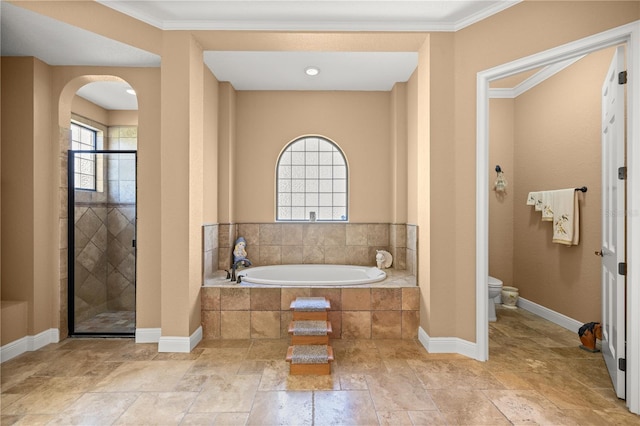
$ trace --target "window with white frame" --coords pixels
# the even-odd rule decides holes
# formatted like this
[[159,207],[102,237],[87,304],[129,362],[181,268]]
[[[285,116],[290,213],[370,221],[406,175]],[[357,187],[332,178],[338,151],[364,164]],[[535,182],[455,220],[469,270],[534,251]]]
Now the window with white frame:
[[276,195],[276,221],[348,221],[348,169],[346,159],[343,153],[335,143],[325,138],[318,136],[305,136],[291,142],[282,152],[277,162]]
[[[97,175],[96,154],[78,154],[75,156],[74,169],[74,180],[76,189],[96,191],[96,177]],[[71,122],[71,149],[77,151],[91,151],[96,150],[97,136],[97,131],[93,129],[75,122]]]

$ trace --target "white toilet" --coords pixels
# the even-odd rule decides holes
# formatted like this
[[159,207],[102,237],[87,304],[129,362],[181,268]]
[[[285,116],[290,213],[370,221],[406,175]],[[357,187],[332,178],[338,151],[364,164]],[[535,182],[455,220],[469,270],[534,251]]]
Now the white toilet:
[[495,306],[495,301],[496,297],[500,296],[502,291],[503,283],[502,281],[492,276],[488,276],[488,319],[490,322],[494,322],[497,320]]

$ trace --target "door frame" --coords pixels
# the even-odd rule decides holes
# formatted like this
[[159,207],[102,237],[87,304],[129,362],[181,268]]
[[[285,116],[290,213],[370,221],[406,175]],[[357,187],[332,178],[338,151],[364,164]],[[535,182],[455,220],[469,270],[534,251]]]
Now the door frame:
[[[571,59],[609,47],[626,43],[628,79],[627,96],[627,118],[640,117],[640,40],[640,21],[628,24],[504,64],[477,73],[476,167],[476,359],[483,361],[488,360],[488,300],[486,296],[489,248],[488,224],[489,178],[489,86],[490,82],[540,67]],[[640,196],[634,194],[640,194],[640,120],[627,119],[627,126],[627,213],[627,261],[628,265],[640,265]],[[640,306],[640,272],[631,266],[628,270],[627,281],[627,352],[627,396],[626,403],[631,412],[640,414],[640,310],[630,308]]]
[[[67,207],[68,211],[67,224],[67,268],[68,272],[67,283],[67,318],[68,336],[77,337],[135,337],[135,329],[131,332],[79,332],[75,331],[76,322],[75,319],[75,268],[74,266],[76,258],[75,251],[75,222],[73,213],[75,209],[75,177],[72,168],[74,164],[74,156],[79,153],[88,154],[104,155],[115,154],[125,154],[134,155],[135,160],[136,198],[135,204],[136,212],[136,232],[134,235],[134,241],[137,240],[137,170],[137,162],[138,150],[67,150]],[[134,250],[134,276],[137,283],[137,241]],[[135,305],[135,311],[137,314],[137,299]],[[137,298],[137,290],[134,298]]]

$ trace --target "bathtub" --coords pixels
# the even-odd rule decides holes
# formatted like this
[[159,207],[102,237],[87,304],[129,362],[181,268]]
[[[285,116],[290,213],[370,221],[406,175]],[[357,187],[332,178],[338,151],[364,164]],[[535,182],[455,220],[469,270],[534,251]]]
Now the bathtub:
[[384,280],[386,276],[385,272],[375,267],[344,265],[310,264],[303,264],[299,265],[278,265],[251,267],[240,271],[236,274],[245,283],[286,287],[312,286],[335,287],[370,284]]

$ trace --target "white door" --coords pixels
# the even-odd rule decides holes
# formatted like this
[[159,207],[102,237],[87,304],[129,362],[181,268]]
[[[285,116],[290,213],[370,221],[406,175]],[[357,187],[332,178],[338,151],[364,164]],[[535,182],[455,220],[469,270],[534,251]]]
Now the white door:
[[624,47],[618,47],[606,77],[602,91],[602,192],[602,247],[601,251],[602,261],[602,352],[617,396],[624,399],[626,383],[624,367],[626,322],[625,307],[625,278],[624,274],[625,250],[625,180],[619,176],[619,169],[625,165],[625,85],[619,83],[619,73],[624,70]]

